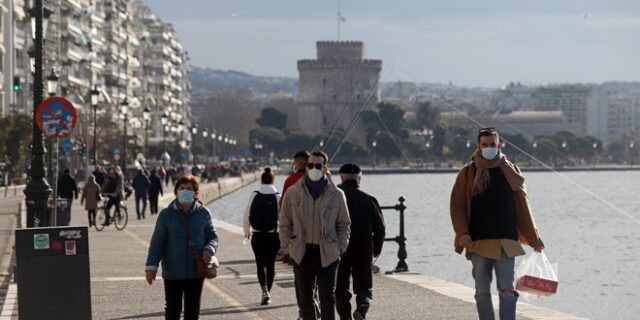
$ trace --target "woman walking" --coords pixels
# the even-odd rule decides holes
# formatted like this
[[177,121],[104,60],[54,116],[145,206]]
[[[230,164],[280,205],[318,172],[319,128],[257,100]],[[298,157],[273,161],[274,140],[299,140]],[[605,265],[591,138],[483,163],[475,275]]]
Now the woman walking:
[[261,177],[261,185],[259,190],[253,192],[246,211],[244,219],[244,233],[246,239],[251,239],[251,245],[256,259],[257,273],[258,278],[262,291],[261,305],[266,305],[270,303],[270,292],[274,280],[275,272],[275,258],[280,246],[279,236],[277,232],[278,224],[278,204],[280,199],[280,195],[274,185],[274,175],[269,167],[265,169]]
[[[213,256],[218,248],[218,240],[210,212],[198,199],[199,193],[199,182],[197,178],[190,175],[182,176],[175,184],[174,191],[176,198],[168,207],[162,210],[158,216],[151,240],[145,269],[147,282],[151,285],[156,278],[158,266],[162,263],[162,276],[164,280],[165,296],[165,320],[179,320],[182,309],[182,302],[184,298],[184,320],[195,320],[199,318],[201,294],[204,278],[198,275],[196,267],[197,259],[202,259],[206,264],[217,263]],[[195,258],[192,252],[192,248],[199,254]]]
[[101,201],[100,190],[100,186],[95,182],[95,177],[92,173],[88,178],[83,189],[81,200],[81,204],[85,203],[84,204],[88,214],[89,227],[95,225],[96,212],[98,205],[99,201]]
[[160,177],[159,177],[157,173],[160,169],[156,168],[151,171],[151,175],[149,179],[150,181],[150,186],[148,192],[149,196],[150,208],[150,212],[152,215],[158,213],[158,201],[159,195],[163,197],[163,192],[162,181]]

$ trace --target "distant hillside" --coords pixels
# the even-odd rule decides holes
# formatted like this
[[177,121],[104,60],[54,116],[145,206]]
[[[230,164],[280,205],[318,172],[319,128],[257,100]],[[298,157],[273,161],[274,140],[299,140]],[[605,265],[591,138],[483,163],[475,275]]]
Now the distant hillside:
[[291,95],[296,95],[298,91],[298,80],[294,78],[262,76],[256,76],[238,71],[228,70],[228,71],[192,66],[190,77],[192,84],[192,95],[208,96],[223,91],[234,91],[255,96],[276,94]]

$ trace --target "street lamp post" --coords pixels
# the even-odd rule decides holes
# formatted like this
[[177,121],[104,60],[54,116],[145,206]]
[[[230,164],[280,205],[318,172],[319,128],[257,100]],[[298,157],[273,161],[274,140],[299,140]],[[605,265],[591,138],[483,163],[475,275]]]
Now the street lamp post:
[[143,110],[144,129],[145,133],[145,146],[144,151],[145,159],[148,159],[148,125],[150,121],[150,115],[151,111],[147,105]]
[[[47,147],[49,151],[48,160],[48,177],[49,183],[53,186],[53,190],[57,198],[57,193],[56,182],[54,177],[53,164],[54,161],[53,156],[53,138],[49,138],[47,141]],[[52,67],[50,74],[46,77],[47,85],[47,90],[49,97],[55,96],[57,92],[58,82],[59,78]],[[59,150],[55,150],[56,152]]]
[[123,148],[123,167],[122,165],[124,178],[126,181],[127,177],[127,155],[126,151],[127,143],[127,132],[128,122],[127,124],[128,118],[128,101],[126,97],[125,98],[120,105],[121,109],[121,112],[124,116],[124,127]]
[[376,149],[377,145],[377,141],[374,139],[372,143],[372,146],[374,154],[374,159],[373,168],[375,171],[375,167],[377,163],[377,151]]
[[91,89],[91,104],[93,108],[93,157],[94,161],[93,162],[94,166],[97,165],[97,120],[96,116],[99,99],[99,92],[96,84],[94,87],[92,91]]
[[166,145],[165,137],[166,133],[166,126],[168,122],[168,116],[166,112],[164,112],[161,117],[162,133],[162,152],[161,156],[162,160],[162,165],[164,169],[165,166],[165,161]]
[[28,182],[24,190],[26,199],[27,213],[27,227],[33,227],[46,226],[50,223],[47,219],[47,201],[52,191],[45,179],[46,171],[45,173],[44,156],[46,152],[43,141],[43,136],[36,124],[36,111],[43,98],[43,44],[44,20],[43,0],[34,0],[32,19],[33,23],[35,53],[33,87],[33,103],[32,140],[30,172]]

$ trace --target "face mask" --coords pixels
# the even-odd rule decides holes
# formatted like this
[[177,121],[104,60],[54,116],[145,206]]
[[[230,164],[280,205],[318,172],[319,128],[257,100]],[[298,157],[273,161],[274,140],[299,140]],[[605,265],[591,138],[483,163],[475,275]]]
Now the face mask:
[[486,147],[488,148],[483,148],[481,149],[482,155],[482,157],[488,160],[492,160],[492,159],[496,158],[496,157],[498,153],[498,149],[495,147]]
[[195,192],[191,190],[178,190],[177,195],[177,199],[179,203],[183,205],[187,205],[192,204],[195,198]]
[[311,180],[315,182],[315,181],[319,181],[324,175],[322,171],[318,169],[312,169],[308,171],[308,175]]

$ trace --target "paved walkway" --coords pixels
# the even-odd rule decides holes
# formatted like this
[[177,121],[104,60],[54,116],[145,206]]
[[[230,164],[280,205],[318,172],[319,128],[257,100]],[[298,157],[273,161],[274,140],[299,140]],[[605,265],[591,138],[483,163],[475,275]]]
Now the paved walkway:
[[[157,216],[148,216],[142,220],[136,220],[135,205],[129,200],[129,223],[123,232],[108,226],[102,233],[91,228],[89,233],[90,247],[92,305],[93,319],[163,319],[164,295],[162,280],[149,286],[144,279],[144,265],[150,239]],[[220,239],[218,257],[221,262],[218,278],[205,281],[202,299],[201,319],[296,319],[297,314],[291,266],[277,262],[276,278],[272,294],[272,305],[260,307],[259,302],[261,292],[256,278],[253,254],[249,245],[243,245],[240,227],[214,220]],[[374,275],[374,300],[368,319],[473,319],[477,317],[473,300],[473,291],[469,288],[416,274],[405,274],[392,276]],[[74,202],[71,225],[83,225],[87,223],[85,211],[81,209],[79,202]],[[15,310],[5,310],[6,317],[0,315],[0,319],[17,319]],[[161,200],[161,208],[174,197],[168,196]],[[0,211],[10,206],[0,201]],[[555,316],[547,319],[568,319]],[[550,310],[545,316],[554,315]],[[518,317],[518,319],[531,319],[528,317]],[[454,298],[463,295],[466,299]]]

